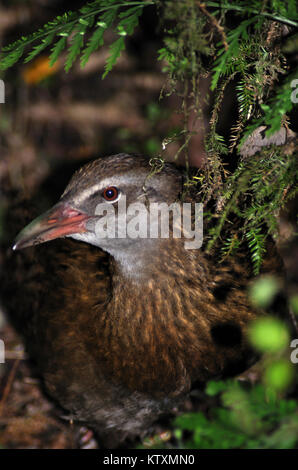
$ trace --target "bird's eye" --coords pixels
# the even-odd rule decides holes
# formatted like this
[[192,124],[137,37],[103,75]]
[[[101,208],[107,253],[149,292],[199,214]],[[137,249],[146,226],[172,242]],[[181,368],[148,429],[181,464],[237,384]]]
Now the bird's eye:
[[114,202],[118,199],[120,194],[119,190],[115,187],[108,187],[103,191],[102,195],[105,200],[109,202]]

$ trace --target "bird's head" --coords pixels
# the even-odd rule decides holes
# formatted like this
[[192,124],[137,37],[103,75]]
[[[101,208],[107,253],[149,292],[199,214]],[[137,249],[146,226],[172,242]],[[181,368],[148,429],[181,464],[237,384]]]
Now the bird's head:
[[[129,249],[133,250],[136,240],[132,230],[126,230],[136,213],[139,204],[145,207],[153,202],[170,204],[176,201],[182,188],[181,174],[175,167],[169,164],[165,164],[156,172],[146,157],[120,154],[98,159],[84,166],[74,174],[57,204],[33,221],[20,232],[15,241],[13,249],[20,249],[63,237],[70,237],[99,247],[115,256]],[[131,204],[135,205],[130,212],[126,210]],[[126,211],[126,221],[122,216],[124,207]],[[142,217],[138,220],[142,225]]]

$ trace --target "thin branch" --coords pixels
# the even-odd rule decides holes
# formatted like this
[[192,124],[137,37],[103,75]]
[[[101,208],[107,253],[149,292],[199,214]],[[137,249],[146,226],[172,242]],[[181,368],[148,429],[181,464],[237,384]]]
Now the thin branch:
[[219,23],[213,15],[206,9],[206,5],[203,3],[197,2],[198,7],[199,7],[204,14],[206,16],[207,16],[210,21],[220,35],[222,39],[223,44],[226,51],[227,51],[229,47],[225,33],[224,29]]
[[3,411],[4,405],[6,401],[12,387],[13,382],[17,371],[17,369],[20,363],[20,359],[16,359],[10,371],[7,382],[4,388],[3,394],[1,398],[0,405],[0,416],[1,416]]
[[298,22],[295,21],[282,16],[277,15],[258,10],[247,6],[242,6],[220,2],[206,1],[205,5],[208,7],[215,7],[220,9],[238,11],[246,13],[252,13],[254,14],[263,16],[275,21],[279,22],[298,28]]

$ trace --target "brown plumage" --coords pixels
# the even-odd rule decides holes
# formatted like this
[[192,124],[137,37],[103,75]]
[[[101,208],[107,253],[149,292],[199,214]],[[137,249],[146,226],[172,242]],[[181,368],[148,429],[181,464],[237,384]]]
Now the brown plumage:
[[[103,190],[107,187],[116,187],[126,196],[128,204],[142,198],[148,202],[175,202],[182,191],[182,178],[180,172],[168,163],[161,172],[148,176],[151,168],[146,158],[122,154],[97,160],[85,166],[73,176],[60,201],[52,210],[20,234],[16,244],[20,248],[50,240],[66,234],[89,243],[82,243],[68,239],[15,252],[8,250],[6,257],[6,275],[3,282],[7,308],[21,326],[29,352],[35,360],[42,375],[48,392],[69,412],[70,417],[86,424],[97,432],[101,445],[116,446],[124,439],[144,432],[161,414],[168,412],[182,400],[190,389],[192,384],[243,370],[253,359],[246,338],[247,325],[256,315],[246,297],[247,284],[251,276],[249,263],[243,253],[220,264],[216,263],[200,249],[186,251],[183,239],[95,240],[92,222],[86,229],[86,215],[93,216],[96,203],[103,201]],[[271,257],[264,269],[271,271],[281,269],[277,257]],[[78,233],[68,227],[65,232],[65,221],[71,220],[78,229]]]

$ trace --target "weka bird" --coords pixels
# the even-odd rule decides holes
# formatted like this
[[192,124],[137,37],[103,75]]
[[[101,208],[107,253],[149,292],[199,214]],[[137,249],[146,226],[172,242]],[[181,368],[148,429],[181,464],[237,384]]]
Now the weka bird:
[[14,248],[19,249],[62,237],[69,237],[86,243],[66,239],[8,254],[6,284],[10,285],[10,310],[13,316],[20,318],[29,353],[35,359],[48,391],[69,413],[71,418],[87,425],[95,431],[102,446],[117,446],[122,440],[142,433],[162,414],[168,412],[182,400],[195,382],[202,382],[232,372],[240,371],[249,361],[250,351],[246,338],[246,326],[256,315],[246,298],[246,286],[251,275],[249,264],[243,255],[220,264],[216,263],[202,249],[186,250],[183,238],[98,238],[95,227],[101,215],[96,215],[96,207],[99,203],[112,204],[116,211],[120,198],[126,196],[127,205],[137,201],[170,203],[179,200],[183,184],[181,172],[170,164],[165,164],[162,170],[152,174],[149,162],[145,157],[120,154],[95,160],[75,173],[58,203],[24,229],[17,238]]

